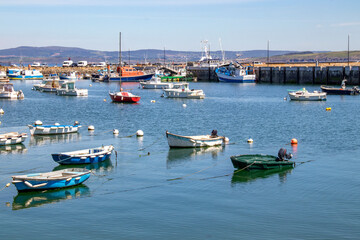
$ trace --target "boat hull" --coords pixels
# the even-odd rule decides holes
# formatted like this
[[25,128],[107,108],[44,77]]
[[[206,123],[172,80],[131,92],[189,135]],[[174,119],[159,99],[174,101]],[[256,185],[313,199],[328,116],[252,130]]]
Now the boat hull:
[[180,91],[169,89],[165,89],[164,92],[166,96],[166,97],[171,98],[180,98],[197,99],[204,99],[205,97],[205,95],[202,90],[186,91]]
[[275,169],[290,168],[294,166],[294,162],[292,161],[276,161],[277,157],[270,155],[255,154],[253,155],[243,155],[231,156],[230,158],[234,167],[234,168],[251,170],[252,169],[262,170]]
[[89,149],[78,151],[65,153],[53,154],[52,155],[53,160],[59,164],[67,165],[72,164],[87,164],[98,163],[106,160],[110,158],[113,148],[114,150],[113,146],[108,146],[101,148]]
[[8,75],[8,78],[11,80],[36,80],[43,79],[43,75],[25,76],[27,75]]
[[140,101],[141,97],[137,96],[133,95],[135,96],[128,96],[120,95],[113,93],[109,93],[110,97],[113,102],[126,103],[138,103],[136,102]]
[[56,125],[40,126],[28,125],[31,135],[53,135],[60,134],[77,133],[79,129],[82,126],[78,125]]
[[166,136],[168,141],[169,147],[174,148],[188,148],[207,147],[218,146],[223,144],[224,138],[222,137],[211,138],[207,135],[201,136],[202,137],[196,136],[183,136],[174,134],[167,132],[166,131]]
[[91,172],[87,170],[83,169],[79,169],[73,168],[75,169],[68,169],[47,173],[37,173],[33,174],[16,176],[12,176],[12,182],[16,187],[19,192],[28,191],[35,191],[51,189],[55,189],[69,187],[81,184],[89,178]]
[[57,89],[56,92],[57,95],[62,96],[88,96],[88,91],[87,89],[83,89],[67,90]]
[[321,86],[322,91],[328,93],[326,94],[335,95],[358,95],[360,92],[358,89],[350,88],[341,89],[343,88],[337,88],[326,86]]
[[27,137],[27,134],[23,133],[24,134],[13,133],[9,133],[7,134],[1,134],[0,137],[0,146],[4,146],[8,145],[19,144],[25,141]]
[[251,75],[235,76],[229,76],[225,74],[219,73],[217,73],[218,78],[220,82],[238,83],[254,83],[256,79],[256,77],[255,75]]
[[291,93],[289,93],[289,96],[291,100],[296,101],[325,101],[326,99],[326,93],[322,93],[321,95],[321,93],[317,95],[311,96],[298,95]]
[[[124,82],[137,82],[150,80],[153,76],[155,74],[143,74],[145,75],[131,76],[125,77],[121,77],[121,81]],[[107,80],[112,81],[120,81],[120,77],[111,77]]]

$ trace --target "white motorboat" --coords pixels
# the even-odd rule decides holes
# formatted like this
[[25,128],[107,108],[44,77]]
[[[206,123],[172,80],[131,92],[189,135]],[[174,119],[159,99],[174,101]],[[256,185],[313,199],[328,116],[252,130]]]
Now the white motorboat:
[[77,121],[73,124],[75,125],[61,125],[58,123],[56,123],[52,125],[43,125],[43,123],[42,122],[38,120],[32,125],[28,125],[31,135],[42,135],[61,134],[74,133],[78,132],[79,128],[81,128],[81,126]]
[[14,90],[13,85],[12,83],[0,83],[0,98],[15,99],[23,99],[24,97],[24,95],[22,91],[21,90],[17,91]]
[[182,98],[197,99],[201,99],[205,98],[205,94],[204,94],[203,90],[198,90],[190,89],[189,87],[189,83],[180,83],[178,84],[174,84],[172,89],[164,89],[164,91],[165,95],[169,98]]
[[291,100],[302,101],[321,101],[326,100],[327,95],[326,92],[318,92],[320,91],[309,92],[304,88],[298,91],[292,91],[288,93]]
[[0,82],[9,82],[9,77],[8,79],[7,75],[5,71],[0,71]]
[[0,146],[8,145],[17,144],[21,143],[25,141],[27,137],[27,134],[25,133],[21,133],[21,134],[17,132],[10,132],[8,133],[0,134]]
[[173,87],[173,85],[172,83],[162,82],[160,77],[156,77],[154,76],[148,81],[146,81],[140,82],[141,87],[144,89],[168,89]]
[[56,94],[62,96],[88,96],[88,89],[80,89],[76,88],[75,83],[75,81],[67,81],[60,85],[62,86],[56,90]]
[[71,80],[75,81],[79,79],[78,76],[77,72],[70,72],[66,73],[63,73],[59,75],[59,78],[63,80]]
[[170,133],[166,130],[166,136],[170,147],[178,148],[187,147],[208,147],[221,145],[226,142],[225,141],[225,137],[221,136],[204,135],[190,136],[183,136],[175,134]]

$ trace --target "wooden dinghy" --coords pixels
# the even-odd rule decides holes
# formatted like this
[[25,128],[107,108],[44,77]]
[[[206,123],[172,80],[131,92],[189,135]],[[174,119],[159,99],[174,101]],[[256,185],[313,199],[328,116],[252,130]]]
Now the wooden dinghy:
[[170,133],[166,130],[166,135],[168,142],[169,146],[172,148],[176,148],[197,147],[208,147],[221,145],[226,142],[225,141],[225,137],[221,136],[212,137],[211,135],[186,136],[183,136],[175,134]]
[[41,190],[54,189],[68,187],[77,185],[82,183],[87,180],[90,176],[91,171],[83,168],[70,168],[66,169],[57,171],[42,173],[38,173],[23,175],[12,176],[12,182],[16,187],[18,191],[28,191]]
[[80,150],[76,151],[60,153],[52,154],[52,157],[54,161],[60,164],[85,164],[96,163],[104,161],[110,158],[111,154],[114,149],[115,148],[111,145],[107,146],[104,146],[96,148]]
[[292,167],[294,166],[294,162],[292,161],[285,160],[281,161],[275,156],[271,155],[255,154],[250,154],[252,155],[243,155],[231,156],[230,158],[234,167],[240,169],[246,168],[247,169],[264,169],[262,170],[271,169],[276,169]]
[[27,134],[25,133],[21,133],[21,134],[17,132],[10,132],[8,133],[0,134],[0,146],[8,145],[17,144],[21,143],[25,141],[27,137]]
[[37,120],[33,125],[28,125],[31,135],[44,135],[61,134],[74,133],[78,132],[79,128],[81,128],[81,126],[76,120],[74,124],[75,125],[61,125],[58,123],[53,124],[55,125],[43,125],[41,121]]

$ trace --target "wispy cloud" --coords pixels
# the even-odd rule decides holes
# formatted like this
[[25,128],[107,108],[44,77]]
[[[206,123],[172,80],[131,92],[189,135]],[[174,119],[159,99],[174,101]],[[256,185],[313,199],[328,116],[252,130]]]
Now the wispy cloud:
[[235,4],[253,2],[259,2],[270,1],[268,0],[213,0],[158,0],[130,0],[103,0],[99,1],[89,0],[30,0],[12,0],[10,1],[1,1],[0,6],[31,6],[35,5],[40,6],[164,6],[199,5],[203,5],[205,6],[210,4],[213,5],[222,4]]
[[341,27],[356,26],[360,26],[360,22],[348,22],[344,23],[338,23],[330,25],[332,27]]

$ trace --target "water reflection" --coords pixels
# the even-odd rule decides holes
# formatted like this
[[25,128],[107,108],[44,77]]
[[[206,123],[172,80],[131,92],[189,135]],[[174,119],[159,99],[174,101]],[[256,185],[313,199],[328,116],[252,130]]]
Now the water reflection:
[[110,159],[108,159],[102,162],[90,164],[86,164],[70,165],[59,165],[54,168],[53,171],[61,170],[69,168],[85,168],[92,171],[93,173],[100,174],[107,173],[112,171],[114,167]]
[[3,155],[10,154],[24,154],[28,151],[27,150],[25,146],[26,145],[20,144],[16,144],[14,145],[0,146],[0,154],[5,154]]
[[72,133],[68,134],[50,135],[39,135],[31,136],[30,138],[29,145],[32,146],[42,146],[47,144],[62,143],[67,143],[71,142],[78,141],[82,138],[81,137],[79,133]]
[[179,165],[181,165],[185,162],[193,160],[196,156],[204,154],[207,155],[211,155],[212,159],[216,159],[219,153],[223,151],[225,149],[221,146],[215,146],[217,147],[199,148],[170,148],[168,152],[167,159],[167,168],[175,167]]
[[18,195],[14,197],[12,205],[12,210],[17,210],[34,207],[38,207],[47,204],[56,203],[63,200],[74,199],[90,195],[89,188],[85,185],[82,184],[74,187],[62,189],[54,190],[41,191],[18,193]]
[[280,183],[282,183],[286,182],[288,173],[289,174],[291,174],[293,167],[288,167],[288,168],[265,170],[252,170],[248,171],[246,170],[238,172],[235,171],[232,177],[231,181],[232,185],[239,183],[251,182],[261,178],[267,178],[273,176],[278,175]]

